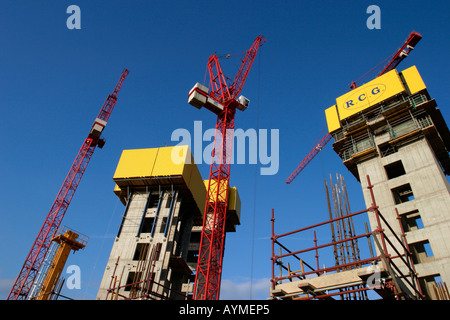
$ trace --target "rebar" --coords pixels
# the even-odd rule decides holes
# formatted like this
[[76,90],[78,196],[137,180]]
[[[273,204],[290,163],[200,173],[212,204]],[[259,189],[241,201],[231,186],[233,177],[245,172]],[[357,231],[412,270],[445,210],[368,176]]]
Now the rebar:
[[[335,258],[335,264],[336,266],[339,265],[339,260],[337,251],[337,247],[335,243],[336,240],[335,233],[334,223],[332,221],[330,224],[332,238],[333,246],[333,250]],[[327,181],[328,180],[324,179],[325,187],[326,192],[328,209],[329,215],[329,219],[331,220],[333,219],[330,201],[330,197],[329,195]]]

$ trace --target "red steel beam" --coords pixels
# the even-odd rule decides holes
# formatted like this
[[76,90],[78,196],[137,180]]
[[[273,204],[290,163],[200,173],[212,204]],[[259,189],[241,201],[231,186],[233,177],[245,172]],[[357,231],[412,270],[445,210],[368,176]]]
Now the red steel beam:
[[325,146],[331,139],[332,137],[328,132],[319,142],[316,146],[314,146],[308,154],[302,161],[300,164],[288,178],[287,177],[286,183],[289,184],[295,179],[298,175],[312,160]]

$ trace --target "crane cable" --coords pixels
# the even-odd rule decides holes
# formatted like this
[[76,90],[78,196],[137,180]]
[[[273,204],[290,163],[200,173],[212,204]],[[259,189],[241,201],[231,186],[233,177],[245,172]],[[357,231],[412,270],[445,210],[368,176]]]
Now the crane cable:
[[91,271],[88,281],[88,285],[84,286],[85,290],[84,291],[84,296],[87,296],[87,290],[89,289],[89,285],[91,282],[94,273],[97,267],[98,262],[100,254],[102,253],[106,238],[108,237],[108,233],[109,233],[112,222],[115,217],[119,202],[119,197],[118,199],[117,197],[115,206],[112,212],[107,226],[101,242],[100,247],[97,253],[95,260],[94,265]]
[[[251,259],[250,282],[250,300],[252,299],[253,289],[253,279],[254,259],[255,237],[255,219],[256,215],[257,193],[257,187],[258,165],[258,160],[255,165],[254,184],[254,201],[253,206],[252,229],[251,252]],[[258,57],[257,88],[257,101],[256,105],[257,109],[256,114],[256,131],[259,132],[259,124],[260,102],[260,94],[261,62],[261,54],[262,50],[261,49]]]
[[394,54],[392,54],[386,58],[368,71],[355,81],[355,83],[359,83],[365,79],[370,75],[376,72],[376,70],[379,70],[386,65],[386,61],[393,58]]

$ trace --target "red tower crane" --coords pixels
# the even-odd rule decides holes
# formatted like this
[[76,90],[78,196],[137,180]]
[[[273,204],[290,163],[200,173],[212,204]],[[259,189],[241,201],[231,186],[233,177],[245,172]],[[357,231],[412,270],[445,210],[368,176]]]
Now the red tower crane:
[[53,237],[58,229],[68,207],[86,168],[93,153],[96,147],[102,148],[105,142],[100,136],[109,118],[117,100],[117,95],[129,71],[125,68],[112,94],[108,96],[92,126],[91,130],[81,147],[45,220],[18,276],[7,298],[9,300],[25,300],[28,296],[37,274],[47,253]]
[[259,48],[267,40],[262,36],[258,36],[245,56],[234,80],[226,77],[223,73],[217,55],[212,55],[209,59],[207,65],[210,78],[210,90],[198,82],[189,93],[188,102],[199,109],[203,106],[217,115],[214,142],[204,214],[194,289],[194,300],[215,300],[219,298],[223,256],[224,250],[226,214],[227,207],[234,122],[236,108],[243,111],[248,107],[249,100],[242,96],[237,97],[242,89]]
[[[378,77],[393,69],[395,69],[400,62],[407,57],[411,50],[413,50],[416,44],[421,40],[422,36],[418,32],[412,31],[404,43],[394,54],[390,56],[377,66],[360,78],[360,80],[366,77],[370,74],[373,73],[376,68],[383,64],[386,60],[391,59],[384,67],[377,77]],[[298,167],[293,171],[286,181],[287,184],[290,184],[296,177],[312,160],[325,146],[331,139],[330,133],[327,133],[320,141],[317,145],[316,144],[302,161]],[[352,81],[350,88],[352,90],[357,88],[356,82]]]

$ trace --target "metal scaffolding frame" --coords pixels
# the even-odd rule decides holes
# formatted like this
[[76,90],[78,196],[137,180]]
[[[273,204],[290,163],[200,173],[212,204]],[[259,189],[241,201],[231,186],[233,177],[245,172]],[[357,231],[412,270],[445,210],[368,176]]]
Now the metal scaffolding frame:
[[[400,237],[396,234],[378,209],[373,192],[373,187],[367,175],[368,188],[372,201],[371,206],[365,210],[351,213],[345,183],[342,176],[334,186],[331,181],[331,198],[328,191],[328,187],[325,180],[329,212],[329,220],[296,230],[281,234],[275,234],[274,227],[275,222],[274,209],[272,209],[272,257],[271,299],[309,300],[314,299],[330,299],[339,298],[343,300],[369,300],[368,292],[372,290],[379,294],[383,299],[405,300],[410,299],[423,299],[413,260],[398,213],[397,218],[401,232]],[[304,239],[306,232],[312,232],[314,236],[314,246],[295,251],[290,250],[279,241],[289,236],[302,234]],[[365,231],[357,233],[353,219],[365,213],[373,216],[376,223],[375,230],[369,231],[366,222]],[[319,251],[334,252],[335,265],[330,267],[320,267],[319,258]],[[324,244],[318,244],[317,233],[318,229],[327,225],[331,227],[332,241]],[[361,257],[360,242],[367,238],[369,257]],[[300,270],[291,270],[289,259],[298,261],[301,266]],[[315,267],[306,262],[305,257],[314,253]],[[279,275],[274,274],[277,265],[279,269]],[[277,244],[280,254],[275,254]],[[374,243],[377,250],[375,255],[373,248]],[[385,233],[389,230],[389,238]]]

